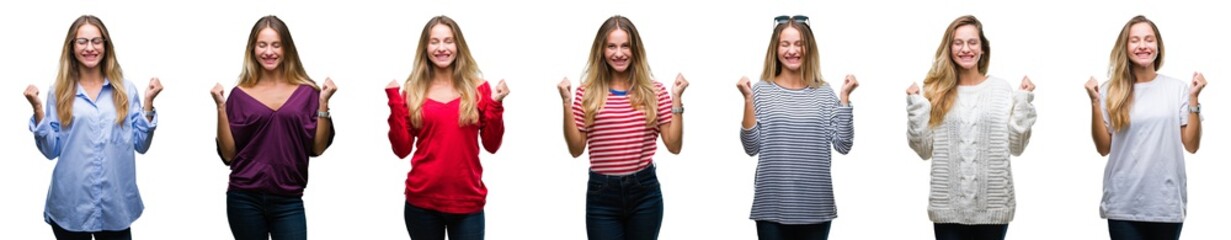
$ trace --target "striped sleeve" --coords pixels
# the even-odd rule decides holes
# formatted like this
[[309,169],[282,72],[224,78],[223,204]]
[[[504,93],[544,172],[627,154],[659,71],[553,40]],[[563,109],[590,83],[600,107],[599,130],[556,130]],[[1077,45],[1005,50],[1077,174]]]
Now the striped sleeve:
[[853,107],[849,106],[839,106],[835,100],[834,104],[835,110],[834,114],[831,118],[832,124],[836,131],[834,131],[835,136],[832,139],[833,148],[838,152],[845,155],[850,151],[853,146],[854,131],[853,130]]
[[756,171],[754,199],[750,218],[754,220],[774,222],[782,224],[814,224],[834,220],[837,216],[837,208],[834,200],[833,181],[831,174],[832,153],[835,149],[844,154],[849,152],[853,138],[852,107],[839,107],[839,100],[828,85],[817,88],[787,89],[763,82],[754,87],[754,107],[757,124],[751,129],[741,129],[741,140],[747,152],[757,154],[758,158]]
[[668,124],[673,120],[673,111],[672,113],[673,100],[664,85],[658,82],[655,82],[655,86],[657,89],[657,95],[658,109],[657,120],[659,125]]
[[[745,129],[741,126],[740,135],[740,139],[746,154],[750,156],[756,156],[760,150],[760,123],[759,114],[753,117],[757,120],[751,128]],[[753,86],[753,90],[752,93],[754,109],[755,109],[760,101],[759,99],[760,95],[757,90],[762,85],[758,84]]]
[[590,131],[585,124],[585,115],[584,108],[582,105],[585,88],[580,86],[576,89],[572,107],[573,109],[574,121],[576,125],[578,130],[584,133]]

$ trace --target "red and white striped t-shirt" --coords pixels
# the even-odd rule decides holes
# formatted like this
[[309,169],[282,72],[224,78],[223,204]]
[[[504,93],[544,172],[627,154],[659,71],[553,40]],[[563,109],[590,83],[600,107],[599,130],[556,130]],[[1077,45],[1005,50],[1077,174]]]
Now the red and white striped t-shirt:
[[599,91],[608,91],[604,105],[595,117],[591,126],[585,126],[585,113],[582,103],[585,90],[582,86],[577,89],[573,103],[574,120],[579,130],[586,134],[591,170],[598,173],[608,175],[626,175],[634,173],[650,165],[657,148],[657,140],[660,127],[671,122],[672,118],[672,101],[665,87],[660,82],[654,82],[654,86],[657,90],[658,108],[658,126],[651,128],[646,126],[645,113],[633,109],[629,97],[616,95],[605,89]]

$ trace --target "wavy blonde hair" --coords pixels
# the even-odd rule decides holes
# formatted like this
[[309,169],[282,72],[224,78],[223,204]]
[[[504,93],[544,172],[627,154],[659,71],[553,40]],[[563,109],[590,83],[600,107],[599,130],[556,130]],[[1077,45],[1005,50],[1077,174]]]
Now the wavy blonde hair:
[[1123,27],[1110,54],[1109,75],[1109,84],[1106,94],[1107,101],[1105,106],[1109,114],[1109,121],[1113,130],[1118,131],[1128,127],[1130,123],[1129,113],[1133,103],[1132,98],[1137,77],[1132,73],[1132,64],[1129,58],[1128,44],[1131,26],[1140,23],[1148,23],[1153,30],[1158,50],[1153,66],[1156,71],[1162,66],[1165,51],[1162,37],[1155,23],[1143,16],[1139,15],[1129,20]]
[[74,100],[83,65],[75,56],[75,40],[80,28],[86,26],[94,26],[99,29],[103,42],[102,60],[97,67],[101,70],[103,74],[109,81],[113,91],[112,100],[116,110],[115,124],[121,124],[127,119],[129,100],[127,90],[124,85],[122,70],[117,60],[115,48],[111,40],[108,29],[99,18],[91,15],[83,15],[76,19],[71,25],[65,37],[60,60],[60,67],[55,82],[54,92],[57,104],[56,109],[58,118],[62,126],[72,126],[72,112]]
[[958,28],[969,25],[973,26],[979,31],[980,45],[983,53],[980,57],[977,67],[978,73],[987,75],[991,54],[990,43],[984,34],[983,27],[980,21],[972,15],[965,15],[956,19],[949,25],[935,54],[933,64],[924,80],[925,96],[932,104],[929,122],[929,127],[936,127],[943,123],[944,117],[956,101],[959,67],[951,56],[953,37]]
[[798,22],[793,17],[782,24],[778,24],[773,31],[766,55],[761,80],[774,83],[775,77],[782,72],[782,67],[778,58],[778,49],[780,42],[780,37],[782,32],[789,28],[795,29],[799,31],[802,39],[805,43],[803,61],[801,68],[801,75],[809,88],[818,88],[824,85],[824,81],[821,75],[818,49],[817,44],[812,31],[807,24]]
[[259,19],[254,25],[250,33],[246,48],[243,68],[239,77],[239,86],[251,87],[258,83],[263,76],[263,67],[259,65],[258,57],[255,51],[258,37],[261,31],[265,29],[271,29],[278,33],[283,51],[282,58],[284,59],[275,71],[280,71],[283,76],[288,82],[298,85],[308,85],[319,91],[319,87],[306,73],[301,62],[290,31],[286,24],[280,19],[272,14]]
[[652,76],[642,41],[636,28],[628,18],[618,15],[607,18],[596,34],[588,60],[587,67],[583,76],[582,85],[588,90],[583,93],[582,104],[584,111],[584,124],[589,127],[594,123],[595,117],[605,104],[608,92],[612,84],[614,69],[607,64],[604,49],[607,43],[609,34],[617,30],[621,30],[627,33],[632,54],[629,60],[631,64],[627,70],[631,87],[627,92],[631,104],[634,109],[642,112],[645,117],[647,127],[654,128],[658,122],[657,116],[658,96],[652,80]]
[[435,74],[435,65],[428,59],[432,56],[426,53],[431,37],[431,29],[438,25],[448,26],[453,33],[454,42],[456,46],[455,59],[449,66],[452,70],[453,89],[458,92],[460,97],[458,125],[462,126],[479,123],[477,104],[479,100],[475,89],[482,83],[481,72],[471,54],[463,34],[458,24],[451,18],[442,15],[434,17],[424,26],[416,52],[416,56],[413,69],[404,84],[407,93],[416,93],[405,96],[411,119],[412,126],[419,127],[422,123],[422,116],[421,109],[423,104],[427,99],[428,90]]

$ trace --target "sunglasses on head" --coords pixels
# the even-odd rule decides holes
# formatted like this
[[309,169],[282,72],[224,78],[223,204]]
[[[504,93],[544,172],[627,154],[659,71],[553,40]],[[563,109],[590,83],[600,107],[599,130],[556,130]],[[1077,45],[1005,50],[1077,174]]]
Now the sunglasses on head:
[[811,25],[809,23],[809,17],[802,15],[789,16],[785,15],[784,15],[779,16],[774,18],[775,24],[776,25],[784,24],[788,21],[793,19],[795,22],[807,25]]

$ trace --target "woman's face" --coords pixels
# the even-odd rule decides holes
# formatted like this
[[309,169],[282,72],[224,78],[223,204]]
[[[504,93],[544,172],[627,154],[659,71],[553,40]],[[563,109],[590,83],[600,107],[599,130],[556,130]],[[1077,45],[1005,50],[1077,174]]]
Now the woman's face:
[[950,51],[952,60],[962,69],[971,70],[977,70],[978,63],[983,54],[982,47],[984,43],[981,40],[979,31],[975,25],[964,25],[957,28],[954,32]]
[[804,46],[800,31],[793,27],[785,27],[779,34],[779,38],[777,54],[778,60],[784,68],[793,71],[799,71],[803,63],[803,58],[807,50]]
[[1131,25],[1127,43],[1127,51],[1132,62],[1139,67],[1153,68],[1154,61],[1157,57],[1158,47],[1157,37],[1153,28],[1147,23],[1142,22]]
[[456,58],[456,51],[457,49],[454,34],[451,28],[443,24],[437,24],[430,29],[429,41],[426,50],[426,54],[434,65],[438,68],[449,68]]
[[76,35],[73,41],[74,47],[74,56],[79,63],[84,67],[90,69],[96,68],[100,63],[105,53],[105,43],[107,40],[102,37],[100,29],[92,24],[84,24],[77,29]]
[[282,43],[280,40],[280,34],[272,28],[264,28],[259,33],[254,49],[254,53],[263,68],[268,71],[273,71],[279,67],[283,60],[283,52]]
[[621,29],[616,29],[608,34],[604,49],[604,56],[607,63],[615,72],[624,73],[629,67],[632,54],[631,44],[627,32]]

